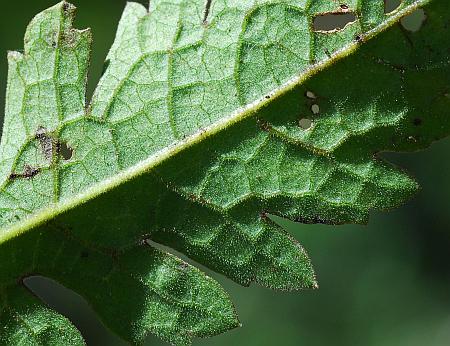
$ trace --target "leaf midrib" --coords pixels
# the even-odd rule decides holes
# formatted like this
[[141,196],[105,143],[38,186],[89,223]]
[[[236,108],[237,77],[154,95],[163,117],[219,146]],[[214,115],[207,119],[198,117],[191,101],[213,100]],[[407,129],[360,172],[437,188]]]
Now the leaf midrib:
[[274,100],[282,96],[307,80],[319,72],[331,66],[336,62],[353,54],[362,45],[377,35],[399,22],[401,18],[415,11],[420,7],[429,3],[434,0],[417,0],[412,4],[388,16],[385,22],[365,33],[361,34],[357,40],[336,52],[328,59],[313,65],[300,75],[294,77],[269,93],[257,100],[238,109],[233,113],[179,141],[163,149],[137,164],[95,184],[83,192],[67,200],[52,204],[20,221],[0,230],[0,245],[18,236],[43,224],[49,220],[81,205],[121,185],[150,171],[172,157],[214,135],[250,117]]

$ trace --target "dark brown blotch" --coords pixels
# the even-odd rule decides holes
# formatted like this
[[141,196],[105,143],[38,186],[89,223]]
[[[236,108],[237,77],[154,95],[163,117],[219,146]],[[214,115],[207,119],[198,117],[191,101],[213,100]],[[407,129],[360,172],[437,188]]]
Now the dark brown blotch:
[[25,165],[23,173],[11,173],[9,177],[10,180],[14,180],[18,178],[21,178],[30,179],[36,176],[40,172],[39,168],[35,168],[31,166],[27,165]]

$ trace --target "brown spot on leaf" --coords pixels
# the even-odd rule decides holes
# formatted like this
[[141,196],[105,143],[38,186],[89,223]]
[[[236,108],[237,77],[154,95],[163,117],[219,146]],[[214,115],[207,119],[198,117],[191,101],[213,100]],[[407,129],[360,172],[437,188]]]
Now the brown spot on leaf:
[[271,127],[271,126],[266,120],[259,118],[257,118],[257,123],[261,130],[262,130],[266,132],[270,131]]
[[205,5],[203,20],[203,22],[202,20],[203,25],[208,25],[208,18],[209,16],[212,3],[212,0],[206,0]]
[[25,165],[23,173],[11,173],[9,177],[10,180],[14,180],[18,178],[21,178],[30,179],[37,175],[39,173],[39,169],[37,168],[32,167],[28,165]]
[[35,138],[38,139],[41,146],[41,149],[44,156],[47,160],[51,160],[53,156],[53,139],[47,134],[47,130],[43,127],[39,127],[37,131],[36,130]]
[[259,216],[260,216],[260,219],[265,221],[266,220],[268,219],[268,215],[266,211],[262,211]]
[[31,178],[35,176],[39,173],[39,169],[31,167],[32,166],[26,165],[24,169],[23,177],[26,178]]
[[70,8],[70,4],[68,2],[64,2],[63,5],[63,9],[66,13]]
[[183,271],[186,271],[189,267],[188,263],[184,262],[182,262],[179,264],[179,268]]

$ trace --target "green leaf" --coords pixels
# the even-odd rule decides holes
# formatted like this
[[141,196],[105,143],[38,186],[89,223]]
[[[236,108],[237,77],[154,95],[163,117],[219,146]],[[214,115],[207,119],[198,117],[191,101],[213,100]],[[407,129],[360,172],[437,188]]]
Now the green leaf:
[[[39,14],[26,30],[24,54],[8,53],[9,71],[5,123],[0,149],[0,262],[0,287],[12,292],[25,275],[38,274],[51,277],[84,296],[109,328],[133,344],[140,344],[150,331],[173,344],[188,344],[193,337],[212,336],[239,325],[233,305],[219,285],[198,270],[155,247],[165,245],[245,286],[254,281],[266,287],[288,290],[317,287],[314,271],[303,247],[271,220],[273,214],[306,223],[366,223],[371,210],[391,209],[411,197],[419,186],[410,176],[377,156],[380,151],[417,150],[449,134],[450,37],[444,33],[449,24],[450,5],[443,1],[404,0],[397,9],[385,15],[384,0],[347,1],[345,7],[332,1],[246,1],[153,0],[149,11],[135,2],[127,4],[103,74],[89,105],[84,100],[91,41],[91,32],[72,29],[74,7],[65,1]],[[329,15],[353,15],[355,20],[341,29],[323,31],[315,27],[317,19]],[[399,20],[422,6],[428,18],[421,29],[413,33],[400,26]]]
[[0,339],[1,345],[20,345],[24,346],[28,345],[32,346],[41,345],[66,345],[81,346],[85,344],[78,330],[65,318],[43,305],[40,301],[24,288],[20,287],[14,287],[3,289],[0,294],[1,303],[0,318],[1,328]]

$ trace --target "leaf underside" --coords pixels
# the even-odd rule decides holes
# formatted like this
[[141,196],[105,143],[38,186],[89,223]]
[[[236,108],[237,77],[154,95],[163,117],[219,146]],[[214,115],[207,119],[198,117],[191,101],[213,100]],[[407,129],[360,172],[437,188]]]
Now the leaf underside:
[[[450,5],[445,0],[404,0],[396,10],[386,14],[383,0],[346,1],[345,6],[333,1],[271,0],[171,0],[152,0],[150,10],[136,3],[127,4],[102,77],[89,104],[84,101],[91,45],[91,32],[73,29],[74,7],[65,1],[35,16],[25,34],[25,53],[10,52],[5,122],[0,148],[0,259],[1,343],[11,345],[83,345],[83,340],[71,323],[46,307],[22,287],[22,279],[30,275],[45,275],[83,295],[110,329],[132,344],[141,344],[149,332],[175,345],[189,344],[192,338],[215,335],[239,325],[233,304],[219,284],[193,266],[157,248],[161,243],[245,286],[253,282],[275,289],[292,290],[318,286],[309,258],[301,245],[271,220],[271,214],[306,223],[365,223],[371,210],[386,210],[402,204],[415,193],[419,185],[407,174],[376,155],[383,151],[409,151],[421,149],[449,134],[450,78],[450,37],[445,33],[450,23]],[[316,19],[329,15],[354,15],[354,21],[339,29],[326,31],[315,28]],[[399,24],[399,19],[422,6],[427,17],[419,31],[409,31]]]

